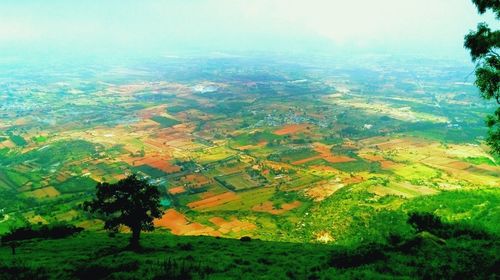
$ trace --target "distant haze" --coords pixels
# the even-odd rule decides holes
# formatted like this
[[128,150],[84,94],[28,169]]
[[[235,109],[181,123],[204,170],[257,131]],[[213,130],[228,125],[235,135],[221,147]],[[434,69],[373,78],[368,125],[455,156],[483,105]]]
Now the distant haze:
[[340,52],[359,51],[363,52],[432,54],[465,57],[466,53],[462,46],[464,35],[481,20],[496,24],[492,15],[479,16],[470,0],[311,0],[303,1],[281,0],[174,0],[170,1],[150,0],[133,1],[69,0],[1,0],[0,5],[0,48],[4,53],[69,52],[151,54],[185,51],[221,51]]

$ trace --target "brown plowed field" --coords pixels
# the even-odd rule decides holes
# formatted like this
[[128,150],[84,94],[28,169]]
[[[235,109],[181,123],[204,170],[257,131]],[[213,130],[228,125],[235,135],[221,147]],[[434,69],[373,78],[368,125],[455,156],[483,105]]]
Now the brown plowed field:
[[233,192],[226,192],[224,193],[200,200],[189,203],[187,206],[194,210],[198,210],[211,207],[220,205],[231,201],[241,199]]

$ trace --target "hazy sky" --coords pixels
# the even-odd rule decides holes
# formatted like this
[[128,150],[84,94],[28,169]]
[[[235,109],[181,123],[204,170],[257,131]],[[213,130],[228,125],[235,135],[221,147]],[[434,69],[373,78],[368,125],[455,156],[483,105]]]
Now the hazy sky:
[[470,0],[306,0],[301,1],[285,0],[140,0],[133,1],[119,0],[0,0],[0,48],[28,51],[57,49],[95,51],[101,50],[114,51],[131,51],[139,53],[172,52],[181,50],[200,51],[218,50],[227,51],[255,50],[294,51],[320,50],[324,51],[353,50],[392,52],[418,52],[448,54],[466,54],[462,47],[464,34],[475,27],[479,21],[495,22],[491,15],[480,17]]

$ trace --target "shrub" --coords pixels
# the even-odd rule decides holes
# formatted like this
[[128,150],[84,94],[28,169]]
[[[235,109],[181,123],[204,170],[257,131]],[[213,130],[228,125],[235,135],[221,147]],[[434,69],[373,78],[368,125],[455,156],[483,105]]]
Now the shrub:
[[111,274],[117,272],[130,272],[138,270],[139,266],[139,262],[135,260],[129,261],[124,263],[116,264],[106,264],[98,263],[100,264],[92,263],[88,264],[75,270],[74,276],[79,279],[102,279],[107,277]]
[[244,236],[240,238],[240,241],[245,242],[250,242],[252,240],[251,237],[247,236]]
[[429,231],[429,232],[433,230],[442,228],[443,224],[441,221],[441,219],[437,216],[431,213],[425,213],[413,212],[415,213],[410,213],[408,221],[409,224],[413,226],[416,230],[420,232],[423,231]]
[[427,231],[433,234],[442,238],[454,238],[462,236],[467,236],[472,239],[487,239],[492,238],[490,234],[484,230],[472,225],[461,223],[447,224],[449,223],[443,223],[439,217],[431,213],[411,213],[409,216],[408,223],[414,227],[418,232]]
[[8,262],[0,263],[0,279],[7,280],[13,280],[26,279],[33,280],[44,279],[48,279],[49,275],[48,271],[42,268],[38,267],[33,267],[28,265],[21,261],[21,262],[17,260],[9,263]]
[[55,224],[51,225],[28,225],[18,228],[12,230],[8,233],[1,237],[2,242],[18,241],[32,239],[36,238],[49,239],[53,239],[64,238],[73,234],[81,232],[83,228],[72,225],[66,224]]
[[371,243],[364,245],[360,246],[354,249],[347,249],[343,248],[332,251],[330,258],[330,265],[334,267],[341,268],[350,268],[359,266],[375,262],[386,258],[384,251],[388,248],[380,244]]
[[182,250],[187,251],[192,251],[193,249],[193,245],[189,243],[180,243],[176,245],[178,246],[177,247]]

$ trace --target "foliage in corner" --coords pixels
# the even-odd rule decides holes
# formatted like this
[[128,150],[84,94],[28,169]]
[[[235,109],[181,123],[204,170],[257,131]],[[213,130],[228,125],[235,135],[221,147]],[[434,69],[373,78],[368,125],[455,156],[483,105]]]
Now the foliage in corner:
[[[475,69],[476,79],[475,84],[479,89],[483,98],[487,100],[495,100],[498,106],[493,115],[489,115],[486,122],[489,129],[487,141],[488,145],[492,148],[492,153],[500,156],[500,62],[500,56],[497,52],[500,46],[500,30],[493,30],[484,22],[478,24],[476,31],[470,31],[465,37],[464,47],[469,50],[473,62],[476,62],[476,71]],[[472,0],[476,6],[480,14],[483,14],[490,9],[495,15],[498,21],[500,18],[500,0]]]

